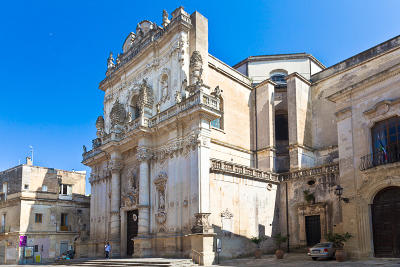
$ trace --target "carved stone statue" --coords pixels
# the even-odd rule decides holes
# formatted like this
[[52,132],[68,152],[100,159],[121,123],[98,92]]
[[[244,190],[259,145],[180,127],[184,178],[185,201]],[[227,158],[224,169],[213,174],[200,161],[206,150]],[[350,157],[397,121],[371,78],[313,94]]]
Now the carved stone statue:
[[214,90],[211,94],[216,97],[219,98],[221,95],[223,91],[224,90],[221,90],[219,86],[216,86]]
[[163,10],[163,17],[162,15],[163,19],[162,26],[165,28],[170,22],[169,17],[168,19],[169,15],[168,12],[165,10]]
[[178,91],[176,91],[175,96],[175,101],[176,103],[180,103],[182,101],[182,97],[180,92]]
[[161,172],[155,180],[154,183],[156,187],[157,193],[157,213],[155,214],[156,220],[157,224],[158,223],[159,227],[163,228],[164,226],[163,224],[165,223],[167,219],[166,204],[166,191],[167,175],[165,172]]
[[83,153],[87,153],[87,149],[85,145],[83,145]]
[[104,134],[104,120],[103,116],[99,116],[96,121],[96,128],[97,130],[96,134],[98,138],[101,138]]
[[168,95],[168,76],[165,74],[164,74],[161,79],[160,86],[161,84],[161,97],[164,102]]
[[121,56],[122,55],[118,54],[116,60],[116,65],[119,65],[121,61],[120,60]]
[[190,84],[193,85],[198,84],[202,84],[202,75],[203,69],[202,67],[203,63],[201,55],[199,51],[194,51],[192,54],[190,61],[190,76],[191,80]]
[[114,67],[115,66],[114,61],[113,54],[111,51],[110,54],[107,60],[107,70],[108,70]]

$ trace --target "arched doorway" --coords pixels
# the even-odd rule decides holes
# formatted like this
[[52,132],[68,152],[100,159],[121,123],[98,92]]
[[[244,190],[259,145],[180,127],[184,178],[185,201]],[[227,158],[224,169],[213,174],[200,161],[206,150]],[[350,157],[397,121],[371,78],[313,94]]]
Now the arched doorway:
[[372,213],[373,233],[375,257],[400,257],[400,187],[388,187],[378,192],[374,199],[372,206]]

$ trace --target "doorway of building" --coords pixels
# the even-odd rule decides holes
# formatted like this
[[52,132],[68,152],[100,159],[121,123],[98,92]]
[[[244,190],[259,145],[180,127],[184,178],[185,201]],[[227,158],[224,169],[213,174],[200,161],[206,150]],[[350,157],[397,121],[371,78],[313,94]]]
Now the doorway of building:
[[321,240],[321,232],[320,219],[320,215],[315,215],[311,216],[306,216],[305,218],[306,230],[306,234],[307,246],[312,246],[320,242]]
[[128,256],[132,256],[134,252],[134,242],[131,240],[138,235],[138,210],[132,210],[127,212],[127,254]]
[[379,192],[375,197],[371,208],[372,212],[373,233],[375,257],[400,257],[400,187],[387,187]]

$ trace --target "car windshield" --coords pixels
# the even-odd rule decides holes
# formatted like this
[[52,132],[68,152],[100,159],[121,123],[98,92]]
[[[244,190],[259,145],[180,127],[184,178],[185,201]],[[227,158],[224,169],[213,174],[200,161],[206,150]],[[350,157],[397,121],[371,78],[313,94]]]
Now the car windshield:
[[314,247],[318,248],[325,247],[331,247],[331,243],[319,243],[314,246]]

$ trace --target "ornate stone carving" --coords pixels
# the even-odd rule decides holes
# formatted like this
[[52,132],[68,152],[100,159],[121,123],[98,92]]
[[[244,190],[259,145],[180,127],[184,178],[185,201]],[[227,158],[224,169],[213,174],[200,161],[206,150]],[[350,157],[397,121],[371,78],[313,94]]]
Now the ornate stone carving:
[[233,214],[227,209],[221,213],[221,217],[223,217],[227,219],[231,219],[233,216]]
[[97,131],[96,134],[98,138],[101,138],[104,134],[104,120],[103,116],[98,116],[98,117],[96,121],[96,127]]
[[224,90],[221,90],[219,86],[216,86],[214,90],[211,94],[212,95],[218,98],[220,97],[223,91]]
[[123,52],[126,53],[132,46],[134,42],[136,35],[133,32],[129,33],[129,34],[125,40],[124,44],[123,45]]
[[195,221],[194,225],[191,230],[193,234],[194,233],[207,233],[211,232],[212,228],[209,223],[208,216],[209,218],[210,213],[195,213]]
[[201,55],[199,51],[194,51],[190,59],[190,73],[191,85],[202,84],[202,77],[203,67],[202,69],[203,61]]
[[170,22],[169,17],[168,19],[169,15],[168,12],[165,10],[163,10],[163,16],[162,14],[163,20],[162,18],[163,23],[162,21],[162,26],[165,28]]
[[156,222],[163,227],[167,219],[166,204],[166,188],[167,180],[168,178],[166,173],[165,172],[161,172],[154,181],[157,193],[157,213],[155,214]]
[[153,107],[154,99],[153,92],[151,88],[148,84],[146,79],[143,79],[143,80],[140,86],[138,103],[139,105],[140,112],[143,114],[145,106],[146,107],[151,109]]
[[151,159],[152,157],[152,153],[150,149],[146,147],[138,147],[137,152],[137,160],[141,162],[141,161],[145,161]]
[[111,122],[112,126],[119,125],[123,125],[125,121],[126,117],[126,111],[124,107],[119,101],[120,100],[116,100],[111,110],[110,115]]
[[128,172],[128,183],[127,187],[123,190],[122,196],[122,200],[123,204],[125,207],[129,207],[137,205],[138,201],[138,181],[136,173],[132,170]]
[[123,168],[123,164],[122,160],[116,159],[112,160],[110,162],[109,168],[110,167],[112,173],[117,172],[121,172],[119,171]]
[[199,136],[197,133],[192,133],[180,139],[177,139],[157,149],[155,153],[156,159],[163,161],[164,160],[169,157],[173,157],[176,152],[181,151],[185,154],[189,153],[189,152],[195,148],[200,141]]

